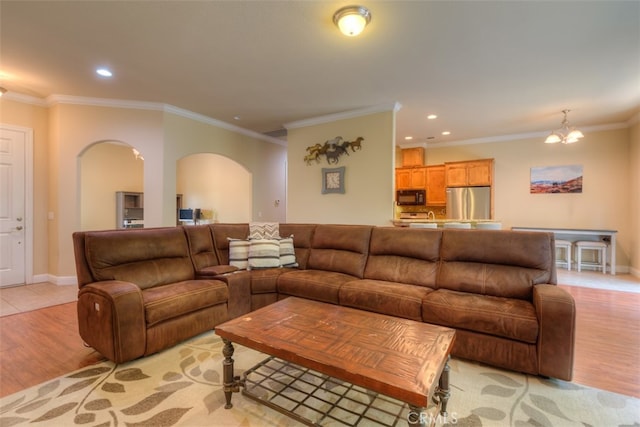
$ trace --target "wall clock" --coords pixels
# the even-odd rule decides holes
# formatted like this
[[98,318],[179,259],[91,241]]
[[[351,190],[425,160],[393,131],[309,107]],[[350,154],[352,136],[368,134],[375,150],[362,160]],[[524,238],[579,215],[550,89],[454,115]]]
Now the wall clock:
[[322,168],[322,194],[336,193],[345,194],[344,176],[345,172],[345,167],[340,167],[336,168]]

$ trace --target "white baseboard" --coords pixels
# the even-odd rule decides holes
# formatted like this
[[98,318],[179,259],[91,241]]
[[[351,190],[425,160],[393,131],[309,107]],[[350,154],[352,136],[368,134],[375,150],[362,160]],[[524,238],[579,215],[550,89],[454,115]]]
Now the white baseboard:
[[74,285],[74,286],[78,284],[76,276],[56,276],[49,274],[43,274],[39,275],[34,275],[30,283],[34,283],[49,282],[61,286]]

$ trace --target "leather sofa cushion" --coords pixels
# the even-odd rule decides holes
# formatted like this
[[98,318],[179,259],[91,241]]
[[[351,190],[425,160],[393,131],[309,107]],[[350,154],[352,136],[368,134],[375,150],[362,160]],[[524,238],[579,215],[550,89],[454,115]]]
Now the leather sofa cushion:
[[181,227],[152,229],[154,228],[126,231],[118,230],[87,232],[85,236],[85,255],[95,281],[115,280],[131,282],[143,289],[155,286],[178,282],[194,278],[194,269],[190,257],[186,235]]
[[231,224],[217,223],[210,226],[213,231],[212,232],[215,249],[218,259],[219,264],[225,265],[229,264],[229,244],[228,239],[236,239],[245,240],[248,238],[249,230],[249,223]]
[[483,333],[533,344],[537,342],[539,327],[535,309],[532,303],[523,300],[482,295],[440,289],[428,294],[422,303],[422,317],[424,322],[460,329]]
[[318,270],[294,270],[280,275],[277,283],[278,293],[284,296],[296,296],[329,303],[338,304],[339,302],[338,292],[341,286],[345,283],[357,279],[356,277],[337,272]]
[[403,283],[364,279],[345,283],[339,288],[339,305],[352,307],[365,310],[418,321],[422,321],[422,301],[433,289],[422,286],[416,286]]
[[505,265],[487,264],[472,262],[445,262],[441,264],[436,287],[452,290],[471,293],[521,299],[531,301],[533,294],[533,284],[539,282],[540,278],[546,276],[547,272],[539,270]]
[[142,291],[146,323],[149,327],[172,318],[178,317],[204,308],[227,303],[229,295],[226,284],[218,280],[189,280],[150,288]]
[[441,252],[441,265],[437,280],[436,287],[485,295],[525,299],[531,301],[534,285],[545,283],[556,284],[553,242],[553,234],[536,232],[507,232],[499,230],[446,230],[443,234]]
[[277,281],[279,276],[284,273],[290,271],[296,271],[289,268],[268,268],[270,269],[252,270],[251,273],[251,294],[272,293],[277,293]]
[[371,279],[425,286],[435,288],[436,278],[439,256],[439,251],[442,232],[435,230],[400,228],[374,228],[372,232],[369,254],[364,274],[364,279]]
[[218,262],[214,247],[213,240],[210,227],[207,225],[198,225],[194,226],[182,226],[187,237],[194,267],[197,272],[205,269],[208,267],[218,265]]
[[295,254],[298,265],[300,269],[306,269],[313,237],[316,226],[315,224],[290,224],[280,223],[280,236],[284,238],[293,236]]
[[551,271],[554,261],[552,256],[553,240],[553,233],[511,231],[507,232],[500,230],[474,230],[470,232],[466,230],[447,230],[443,234],[441,253],[443,261],[461,261],[496,264],[512,265],[527,268]]
[[372,227],[355,225],[318,225],[313,235],[312,246],[307,268],[317,270],[322,270],[341,273],[359,278],[363,277],[368,251]]

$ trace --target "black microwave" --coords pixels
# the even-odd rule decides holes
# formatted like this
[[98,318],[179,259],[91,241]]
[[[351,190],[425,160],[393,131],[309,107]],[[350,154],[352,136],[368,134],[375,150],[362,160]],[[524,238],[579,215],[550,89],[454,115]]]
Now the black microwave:
[[416,190],[397,190],[396,195],[396,199],[397,205],[425,205],[426,201],[426,190],[422,189],[418,189]]

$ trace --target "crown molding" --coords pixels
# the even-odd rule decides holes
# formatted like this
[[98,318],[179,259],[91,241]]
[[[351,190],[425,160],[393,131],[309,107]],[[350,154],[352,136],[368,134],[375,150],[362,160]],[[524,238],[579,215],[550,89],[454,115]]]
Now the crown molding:
[[287,141],[273,137],[249,130],[237,126],[229,123],[225,122],[197,113],[170,105],[166,104],[163,104],[163,110],[166,112],[214,126],[245,135],[254,138],[279,145],[287,146]]
[[163,111],[163,104],[159,103],[126,100],[98,98],[75,96],[70,95],[52,94],[46,98],[46,102],[50,106],[61,104],[92,106],[115,108],[137,109],[157,111]]
[[168,104],[128,100],[96,98],[57,94],[53,94],[44,99],[12,92],[8,92],[2,98],[44,107],[50,107],[59,104],[94,106],[113,108],[134,109],[153,111],[160,111],[176,115],[245,135],[246,136],[279,145],[286,146],[286,141],[246,129],[200,114],[173,106]]
[[352,118],[383,112],[390,111],[396,112],[400,110],[402,106],[397,102],[390,104],[383,104],[365,108],[337,113],[291,122],[283,125],[285,129],[292,129],[327,123]]
[[[534,132],[517,134],[493,136],[463,140],[451,141],[444,141],[429,143],[427,141],[427,146],[432,148],[443,147],[468,145],[512,141],[527,139],[539,138],[543,139],[547,137],[550,131],[543,131],[541,132]],[[629,127],[628,121],[624,123],[617,123],[584,127],[580,125],[580,129],[585,134],[585,138],[588,137],[588,132],[595,132],[622,129],[625,129]]]
[[7,91],[1,98],[5,100],[9,100],[41,107],[48,107],[46,100],[34,96],[17,93],[12,91]]
[[[3,94],[2,99],[43,107],[48,107],[58,104],[64,104],[94,106],[114,108],[137,109],[166,112],[241,134],[253,138],[287,147],[287,141],[256,132],[197,113],[167,104],[150,102],[99,98],[54,94],[44,99],[11,91]],[[284,125],[284,129],[292,129],[326,123],[388,111],[398,112],[402,107],[401,103],[395,102],[391,104],[382,104],[370,107],[290,122]],[[455,141],[396,143],[402,147],[424,147],[457,146],[509,141],[536,138],[543,138],[548,135],[548,131],[494,136]],[[625,122],[585,127],[581,127],[582,132],[594,132],[629,128],[640,121],[640,111]]]

